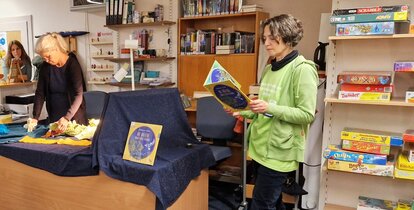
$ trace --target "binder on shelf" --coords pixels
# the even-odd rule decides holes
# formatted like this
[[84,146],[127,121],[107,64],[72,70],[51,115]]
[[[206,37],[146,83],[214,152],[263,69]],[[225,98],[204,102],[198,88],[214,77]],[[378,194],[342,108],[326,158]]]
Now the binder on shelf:
[[116,24],[122,24],[123,10],[123,8],[124,0],[118,0],[118,6],[117,15]]

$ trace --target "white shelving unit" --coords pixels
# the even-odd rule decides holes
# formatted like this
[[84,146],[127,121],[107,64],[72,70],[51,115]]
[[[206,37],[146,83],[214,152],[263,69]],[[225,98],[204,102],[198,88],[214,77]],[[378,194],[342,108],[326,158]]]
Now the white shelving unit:
[[[337,77],[338,73],[344,71],[393,71],[393,65],[395,61],[408,60],[414,61],[414,34],[398,34],[391,36],[357,36],[329,37],[330,43],[328,50],[326,102],[323,141],[323,150],[330,144],[340,144],[340,132],[345,127],[350,127],[397,132],[401,133],[410,128],[414,128],[414,104],[404,103],[403,98],[407,88],[414,85],[414,73],[400,72],[394,74],[394,91],[391,102],[346,101],[337,99],[338,90]],[[321,182],[319,201],[319,209],[332,210],[347,210],[356,209],[359,195],[383,199],[398,201],[398,199],[414,199],[414,181],[404,180],[385,177],[366,175],[328,170],[326,166],[326,160],[322,157]],[[402,1],[368,0],[364,1],[344,0],[332,0],[332,9],[367,7],[385,5],[400,5],[409,4],[411,10],[414,6],[414,1]]]
[[100,35],[99,40],[97,35],[91,35],[89,38],[89,46],[90,58],[87,70],[88,76],[88,82],[89,90],[98,90],[108,92],[112,91],[116,91],[116,88],[109,86],[108,83],[110,81],[104,81],[105,77],[110,80],[114,71],[117,66],[112,63],[105,60],[105,59],[109,59],[114,57],[113,53],[114,49],[113,35],[110,36],[111,32],[99,32]]
[[[135,1],[135,10],[140,11],[152,11],[158,3],[164,6],[164,20],[159,22],[145,23],[132,23],[126,24],[104,25],[113,31],[114,39],[114,56],[111,58],[105,58],[105,60],[112,62],[116,67],[120,67],[124,63],[129,63],[130,58],[120,58],[120,49],[124,47],[124,41],[133,33],[139,33],[142,29],[152,30],[152,41],[149,41],[149,49],[164,49],[166,53],[166,57],[148,58],[134,58],[134,61],[144,61],[144,70],[160,71],[160,77],[166,77],[171,79],[172,83],[168,83],[167,86],[169,87],[173,86],[176,82],[177,75],[176,70],[177,62],[175,57],[176,53],[176,45],[177,41],[176,38],[177,30],[175,26],[178,13],[175,6],[179,4],[177,0],[163,0],[155,2],[151,0],[140,0],[139,2]],[[110,84],[114,87],[118,87],[119,91],[131,89],[131,84],[127,85],[122,83],[118,84]],[[143,89],[148,88],[148,85],[139,85],[136,80],[136,85],[138,89]],[[120,68],[115,68],[115,73],[116,71]],[[169,43],[166,41],[169,39]]]

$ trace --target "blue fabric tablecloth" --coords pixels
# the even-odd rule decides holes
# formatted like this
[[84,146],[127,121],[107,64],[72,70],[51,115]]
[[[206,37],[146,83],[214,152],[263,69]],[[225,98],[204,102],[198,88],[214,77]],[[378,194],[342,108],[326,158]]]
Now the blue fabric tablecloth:
[[[95,135],[94,142],[94,147],[95,165],[99,165],[100,169],[105,172],[108,176],[125,181],[147,186],[147,188],[155,194],[157,198],[157,209],[166,209],[175,202],[188,185],[190,181],[200,175],[201,170],[207,168],[215,163],[214,158],[208,146],[197,141],[190,127],[177,89],[174,88],[170,89],[155,89],[140,91],[118,92],[109,94],[109,98],[101,124],[98,130],[99,134]],[[131,121],[132,122],[138,122],[162,125],[163,126],[155,162],[153,166],[145,165],[125,160],[122,158]],[[188,143],[192,144],[192,148],[187,146]]]

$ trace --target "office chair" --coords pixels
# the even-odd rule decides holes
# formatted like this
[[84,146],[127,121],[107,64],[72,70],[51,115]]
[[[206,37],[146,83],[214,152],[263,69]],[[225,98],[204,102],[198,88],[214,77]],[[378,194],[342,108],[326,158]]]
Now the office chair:
[[88,91],[83,94],[86,106],[86,111],[87,119],[95,118],[96,119],[100,119],[102,113],[106,102],[108,97],[108,93],[101,91]]
[[[234,135],[233,129],[236,122],[236,119],[225,112],[221,104],[212,96],[200,98],[197,100],[196,121],[196,125],[197,133],[202,136],[202,138],[210,139],[214,142],[209,146],[212,152],[216,163],[218,163],[223,160],[231,156],[232,154],[230,147],[226,147],[227,140],[233,139]],[[235,208],[232,203],[213,191],[211,191],[211,195],[233,209]]]

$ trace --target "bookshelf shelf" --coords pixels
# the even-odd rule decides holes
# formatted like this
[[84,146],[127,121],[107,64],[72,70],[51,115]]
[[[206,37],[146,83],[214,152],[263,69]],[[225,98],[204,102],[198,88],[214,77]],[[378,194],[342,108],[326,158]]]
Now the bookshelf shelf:
[[90,42],[90,45],[113,45],[113,42],[107,42],[101,41],[103,42]]
[[172,21],[159,21],[159,22],[141,23],[137,23],[123,24],[105,25],[103,26],[106,27],[113,29],[125,28],[132,27],[141,27],[158,26],[167,26],[176,24],[176,22]]
[[89,81],[86,83],[90,84],[99,85],[104,85],[109,84],[107,82],[103,81]]
[[[153,58],[134,58],[134,62],[139,61],[168,61],[173,60],[176,58],[174,57],[157,57]],[[110,57],[112,58],[106,58],[104,59],[113,62],[121,63],[122,62],[130,62],[130,58],[114,58]]]
[[221,15],[197,16],[193,16],[183,17],[179,19],[182,20],[192,20],[207,19],[211,19],[226,18],[230,18],[242,16],[246,16],[250,15],[255,16],[256,14],[256,12],[244,12],[246,13],[240,12],[242,13],[228,14]]
[[405,102],[403,98],[392,99],[391,101],[387,102],[369,101],[348,100],[346,100],[339,99],[336,97],[327,97],[326,99],[325,97],[325,102],[331,103],[346,104],[353,104],[370,105],[389,106],[397,106],[414,107],[414,103],[409,103]]
[[109,69],[92,69],[88,68],[87,71],[92,72],[112,72],[115,70],[113,68]]
[[91,56],[91,58],[98,59],[106,59],[113,58],[113,56],[105,55],[95,55]]
[[356,210],[356,208],[342,206],[340,205],[330,204],[326,204],[324,210]]
[[393,35],[387,35],[375,36],[377,35],[369,36],[329,36],[329,40],[333,41],[348,40],[361,40],[380,39],[399,39],[410,38],[414,38],[414,34],[395,34]]

